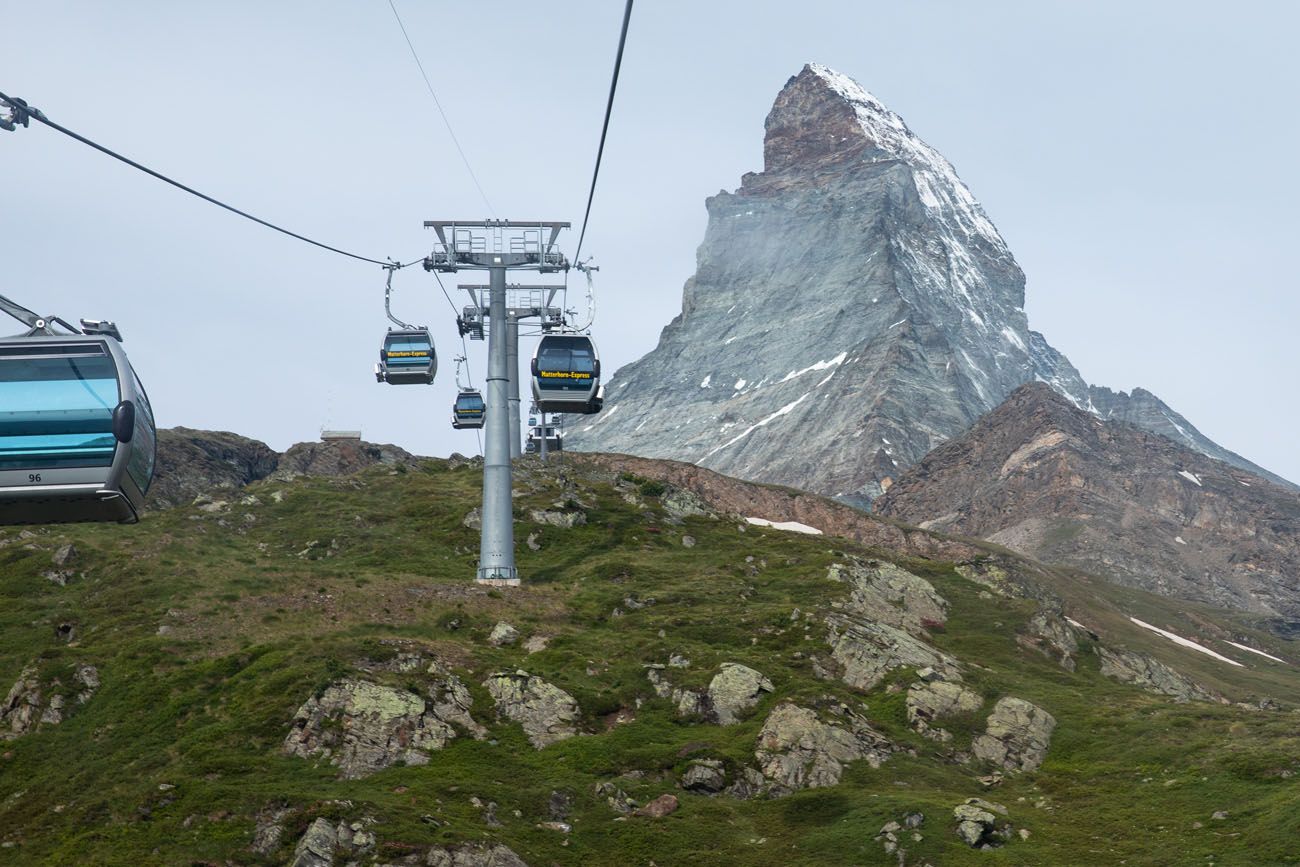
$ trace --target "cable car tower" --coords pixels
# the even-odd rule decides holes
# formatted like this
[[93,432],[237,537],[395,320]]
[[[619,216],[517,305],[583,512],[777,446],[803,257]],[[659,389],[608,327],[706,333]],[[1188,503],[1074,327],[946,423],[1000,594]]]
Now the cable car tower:
[[[511,447],[509,337],[506,271],[564,272],[569,269],[569,262],[556,248],[558,233],[571,225],[567,222],[489,220],[483,221],[425,221],[424,227],[434,229],[438,239],[434,251],[423,262],[425,270],[447,273],[469,270],[488,270],[487,304],[488,370],[486,381],[487,408],[480,555],[476,578],[477,583],[499,586],[518,586],[520,582],[514,560],[511,457],[518,449],[519,432],[517,421]],[[484,319],[479,317],[477,327],[483,326]],[[473,313],[482,314],[478,304]]]

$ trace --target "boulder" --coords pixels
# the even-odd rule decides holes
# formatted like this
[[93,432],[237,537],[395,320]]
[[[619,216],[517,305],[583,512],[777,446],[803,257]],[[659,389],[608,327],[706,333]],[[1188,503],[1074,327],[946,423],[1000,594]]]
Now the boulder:
[[634,815],[651,818],[662,818],[674,812],[679,807],[678,799],[673,794],[663,794],[653,799],[634,811]]
[[332,867],[334,860],[333,855],[338,842],[334,824],[324,818],[318,818],[308,828],[298,843],[288,867]]
[[74,545],[70,543],[57,548],[52,558],[53,564],[57,567],[66,567],[78,559],[78,552]]
[[1031,771],[1038,768],[1046,756],[1056,721],[1048,712],[1022,699],[1005,697],[998,701],[988,719],[986,732],[976,737],[972,743],[972,752],[976,758],[994,763],[1008,770]]
[[889,672],[900,667],[933,668],[946,680],[961,681],[956,660],[897,627],[884,623],[856,619],[833,613],[827,617],[831,655],[842,667],[841,679],[847,684],[861,690],[870,690],[880,683]]
[[756,705],[763,694],[774,691],[773,683],[758,671],[738,663],[722,663],[719,672],[711,681],[707,689],[710,712],[705,715],[722,725],[729,725],[738,721],[740,713]]
[[997,826],[999,816],[1007,816],[1007,810],[1004,806],[976,798],[971,798],[954,808],[953,813],[958,822],[956,829],[957,836],[973,848],[994,848],[1001,845],[1011,837],[1011,826],[1007,822],[1000,830]]
[[586,513],[579,510],[565,511],[534,509],[529,512],[530,520],[536,523],[564,528],[573,528],[587,523]]
[[414,765],[428,764],[428,751],[441,749],[457,735],[454,723],[480,739],[486,732],[468,713],[473,701],[466,686],[454,675],[445,672],[428,690],[428,699],[412,692],[357,679],[343,679],[332,684],[319,695],[311,697],[298,709],[282,748],[286,754],[302,757],[323,756],[340,769],[341,779],[359,779],[399,762]]
[[539,677],[535,677],[522,670],[511,672],[496,672],[485,681],[484,685],[495,702],[498,716],[520,723],[531,744],[539,749],[577,734],[575,722],[579,715],[579,708],[572,696]]
[[1058,662],[1061,667],[1068,671],[1075,671],[1074,655],[1078,650],[1078,644],[1073,629],[1059,612],[1046,609],[1041,609],[1030,618],[1023,633],[1017,639],[1021,645],[1039,652]]
[[519,638],[519,632],[515,627],[508,623],[501,621],[496,624],[492,630],[488,638],[488,643],[493,646],[497,647],[514,643]]
[[783,702],[772,711],[759,734],[756,753],[759,769],[767,783],[767,790],[776,796],[802,789],[835,785],[839,782],[845,765],[853,761],[864,760],[877,768],[894,749],[888,740],[869,726],[865,720],[851,713],[846,714],[846,728],[821,721],[814,710]]
[[692,761],[683,775],[681,784],[684,789],[701,793],[712,794],[723,790],[726,784],[726,774],[721,761],[715,760],[702,759]]
[[960,685],[943,681],[920,682],[911,685],[906,696],[906,709],[909,724],[919,732],[946,741],[951,737],[947,732],[932,725],[935,721],[944,717],[978,711],[985,701],[981,695]]

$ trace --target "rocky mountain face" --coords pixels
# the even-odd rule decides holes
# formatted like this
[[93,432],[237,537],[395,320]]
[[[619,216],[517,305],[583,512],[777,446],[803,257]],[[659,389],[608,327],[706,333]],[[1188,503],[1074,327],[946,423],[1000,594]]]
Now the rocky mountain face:
[[262,442],[229,432],[200,430],[178,427],[158,431],[157,470],[148,495],[148,508],[161,509],[190,504],[200,495],[211,496],[220,491],[234,491],[246,485],[269,477],[284,480],[300,476],[337,476],[348,475],[377,464],[415,464],[418,459],[398,446],[344,440],[298,443],[281,455]]
[[616,372],[606,386],[605,410],[570,431],[567,447],[684,460],[734,476],[791,485],[864,505],[886,490],[899,473],[966,428],[1025,381],[1044,380],[1080,408],[1129,420],[1259,474],[1263,470],[1215,445],[1146,391],[1127,395],[1089,387],[1069,361],[1029,328],[1024,308],[1025,277],[1004,241],[950,163],[858,83],[823,66],[809,64],[786,84],[766,120],[763,172],[744,175],[740,189],[707,199],[709,220],[695,275],[684,286],[682,313],[665,328],[654,351]]
[[1300,494],[1124,422],[1106,421],[1080,410],[1043,383],[1023,385],[964,434],[939,447],[904,474],[874,506],[881,514],[945,532],[984,538],[1048,562],[1063,563],[1156,593],[1259,613],[1297,627],[1300,616]]
[[231,432],[198,430],[182,427],[159,430],[156,473],[148,495],[148,507],[155,509],[188,505],[198,496],[220,490],[233,490],[266,477],[276,469],[281,456],[264,443]]

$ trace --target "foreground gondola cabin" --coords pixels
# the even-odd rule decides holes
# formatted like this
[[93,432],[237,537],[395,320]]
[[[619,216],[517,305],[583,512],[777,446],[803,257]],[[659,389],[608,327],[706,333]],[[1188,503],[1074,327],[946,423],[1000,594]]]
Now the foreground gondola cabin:
[[113,329],[111,334],[33,335],[0,339],[0,524],[38,524],[83,522],[136,522],[156,468],[156,426],[148,398]]
[[534,354],[531,365],[533,398],[540,412],[591,414],[601,410],[600,363],[595,344],[589,336],[574,334],[547,334],[542,337]]

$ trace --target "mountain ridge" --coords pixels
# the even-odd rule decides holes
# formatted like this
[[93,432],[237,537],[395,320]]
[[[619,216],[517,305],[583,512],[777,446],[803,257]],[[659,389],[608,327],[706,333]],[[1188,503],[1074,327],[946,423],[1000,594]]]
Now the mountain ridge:
[[709,219],[694,275],[685,282],[681,313],[664,328],[656,348],[609,377],[604,411],[571,427],[568,447],[685,460],[732,475],[810,489],[863,506],[884,492],[901,471],[996,407],[1015,387],[1037,378],[1049,383],[1081,408],[1123,416],[1264,476],[1290,484],[1215,444],[1148,392],[1126,394],[1088,385],[1067,358],[1029,328],[1024,308],[1025,277],[1002,238],[950,163],[908,129],[903,120],[846,76],[811,63],[782,88],[765,123],[764,172],[744,174],[739,189],[707,198]]
[[1043,383],[1028,383],[964,433],[937,448],[910,469],[873,505],[878,512],[910,523],[997,542],[1045,562],[1064,563],[1154,592],[1250,611],[1278,619],[1281,629],[1294,629],[1300,619],[1300,594],[1292,577],[1300,567],[1300,493],[1203,454],[1118,418],[1108,421],[1081,410]]

